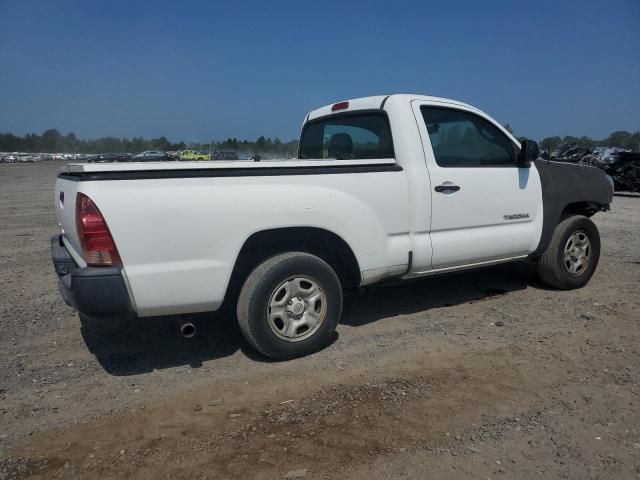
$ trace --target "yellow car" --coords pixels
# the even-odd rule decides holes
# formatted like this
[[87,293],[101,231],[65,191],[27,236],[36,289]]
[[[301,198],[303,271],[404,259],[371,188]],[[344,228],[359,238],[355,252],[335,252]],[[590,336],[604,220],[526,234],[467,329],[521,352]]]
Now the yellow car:
[[184,150],[177,152],[177,156],[179,160],[188,161],[210,160],[209,154],[192,150]]

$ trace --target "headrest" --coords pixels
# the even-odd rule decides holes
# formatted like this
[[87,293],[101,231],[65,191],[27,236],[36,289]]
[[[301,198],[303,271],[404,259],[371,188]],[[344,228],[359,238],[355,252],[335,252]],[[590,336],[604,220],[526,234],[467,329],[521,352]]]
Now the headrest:
[[353,151],[353,142],[350,135],[345,133],[339,133],[333,135],[330,139],[328,149],[328,155],[330,158],[343,159],[349,159]]

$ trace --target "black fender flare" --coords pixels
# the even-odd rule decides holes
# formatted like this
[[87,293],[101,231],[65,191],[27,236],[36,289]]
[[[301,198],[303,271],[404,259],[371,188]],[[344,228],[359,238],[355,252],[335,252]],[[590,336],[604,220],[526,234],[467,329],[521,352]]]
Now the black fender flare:
[[565,215],[572,214],[580,214],[589,217],[599,211],[604,211],[608,210],[613,197],[613,188],[605,172],[595,167],[537,159],[534,164],[539,173],[542,191],[543,213],[543,224],[541,238],[535,251],[529,257],[536,258],[544,252],[549,244],[556,226]]

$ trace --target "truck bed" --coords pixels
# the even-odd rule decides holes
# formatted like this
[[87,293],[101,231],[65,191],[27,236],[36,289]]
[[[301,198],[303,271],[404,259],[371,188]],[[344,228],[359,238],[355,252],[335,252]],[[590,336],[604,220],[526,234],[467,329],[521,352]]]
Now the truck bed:
[[62,169],[62,173],[75,174],[109,172],[163,171],[176,170],[209,170],[234,169],[249,169],[307,167],[321,166],[325,167],[371,165],[386,165],[395,163],[395,159],[384,159],[330,160],[321,159],[315,160],[282,159],[280,160],[268,160],[257,162],[249,160],[217,161],[173,161],[151,162],[105,163],[71,163]]

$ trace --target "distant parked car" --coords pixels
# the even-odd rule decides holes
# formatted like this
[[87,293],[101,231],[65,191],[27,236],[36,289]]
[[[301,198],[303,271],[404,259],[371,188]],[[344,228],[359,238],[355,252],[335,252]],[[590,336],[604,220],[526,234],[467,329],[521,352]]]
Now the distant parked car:
[[214,152],[211,157],[214,160],[237,160],[240,158],[239,157],[237,153],[233,151],[224,150],[220,150]]
[[139,154],[138,154],[133,157],[133,161],[162,161],[167,159],[166,152],[162,151],[145,151]]
[[127,153],[101,153],[103,154],[98,154],[91,157],[88,160],[89,163],[97,163],[120,162],[127,162],[132,160],[132,155]]
[[197,151],[191,150],[185,150],[177,152],[177,156],[179,160],[187,161],[204,160],[209,160],[210,158],[209,154],[204,152]]

